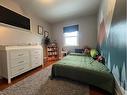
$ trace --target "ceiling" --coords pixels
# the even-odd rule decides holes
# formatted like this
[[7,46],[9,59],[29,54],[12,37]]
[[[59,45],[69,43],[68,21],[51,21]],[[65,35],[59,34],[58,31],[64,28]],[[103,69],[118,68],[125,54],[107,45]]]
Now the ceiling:
[[15,2],[19,3],[21,6],[22,7],[32,12],[38,16],[46,21],[50,22],[48,23],[53,23],[65,20],[67,19],[79,17],[87,15],[91,15],[97,13],[100,5],[101,0],[15,0]]

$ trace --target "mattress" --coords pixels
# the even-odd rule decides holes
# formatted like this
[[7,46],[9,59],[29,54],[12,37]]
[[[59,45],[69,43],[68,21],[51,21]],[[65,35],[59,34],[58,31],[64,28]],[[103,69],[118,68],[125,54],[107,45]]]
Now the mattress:
[[83,83],[87,83],[87,84],[95,86],[104,90],[112,94],[114,93],[114,80],[113,76],[110,71],[106,66],[101,63],[97,61],[96,61],[90,57],[89,57],[82,55],[73,54],[69,55],[65,57],[61,60],[57,62],[53,65],[52,70],[52,78],[58,77],[62,77],[78,81]]

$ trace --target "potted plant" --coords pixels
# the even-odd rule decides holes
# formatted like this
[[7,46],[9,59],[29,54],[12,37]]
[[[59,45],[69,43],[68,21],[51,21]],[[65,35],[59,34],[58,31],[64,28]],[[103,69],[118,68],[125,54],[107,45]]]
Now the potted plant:
[[50,38],[48,36],[44,38],[44,43],[46,46],[50,44]]

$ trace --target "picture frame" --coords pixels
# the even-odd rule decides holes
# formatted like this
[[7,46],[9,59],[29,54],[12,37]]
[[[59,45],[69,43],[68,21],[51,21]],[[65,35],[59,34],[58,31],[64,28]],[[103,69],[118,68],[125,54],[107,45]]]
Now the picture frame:
[[44,31],[44,37],[45,37],[49,36],[49,32],[48,31]]
[[43,35],[43,27],[39,25],[38,26],[38,34]]

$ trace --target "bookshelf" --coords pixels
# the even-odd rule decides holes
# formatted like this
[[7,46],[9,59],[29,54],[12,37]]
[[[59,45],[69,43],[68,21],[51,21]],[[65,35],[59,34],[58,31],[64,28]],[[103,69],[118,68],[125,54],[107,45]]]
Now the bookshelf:
[[58,47],[57,48],[57,43],[53,42],[54,43],[50,43],[50,44],[46,46],[46,53],[47,61],[54,61],[58,60],[59,56]]

